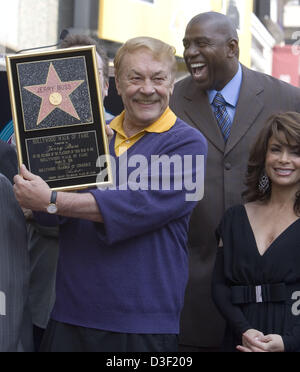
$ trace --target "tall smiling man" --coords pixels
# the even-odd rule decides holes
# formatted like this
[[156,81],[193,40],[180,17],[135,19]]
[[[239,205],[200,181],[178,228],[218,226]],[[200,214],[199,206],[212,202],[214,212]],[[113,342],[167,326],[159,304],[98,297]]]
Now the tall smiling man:
[[[42,348],[45,351],[176,351],[180,316],[188,274],[188,263],[186,246],[188,222],[197,197],[191,197],[192,183],[196,188],[199,182],[198,173],[202,171],[200,158],[206,158],[207,145],[203,136],[174,115],[168,106],[174,83],[176,64],[173,48],[158,40],[150,38],[137,38],[129,41],[120,48],[115,59],[117,89],[124,103],[125,111],[111,122],[114,135],[110,143],[110,152],[116,167],[116,174],[127,168],[127,172],[140,170],[136,183],[116,177],[114,187],[106,190],[92,189],[82,193],[57,193],[57,216],[38,214],[39,222],[60,224],[60,257],[58,266],[56,302]],[[45,212],[52,194],[46,183],[22,167],[20,176],[15,176],[15,193],[21,205],[34,210]],[[136,168],[138,161],[162,162],[158,172],[151,174],[152,167]],[[173,160],[173,165],[169,167],[169,187],[166,187],[166,169],[163,164],[166,159]],[[147,183],[149,187],[136,187]]]
[[181,350],[192,351],[217,351],[223,338],[224,324],[211,299],[211,279],[216,253],[215,231],[225,210],[233,205],[241,203],[241,195],[243,188],[249,149],[257,134],[269,116],[279,111],[300,111],[300,90],[267,75],[252,71],[239,63],[239,45],[237,32],[227,16],[218,13],[210,12],[195,16],[187,26],[183,41],[185,62],[191,75],[176,84],[170,105],[174,112],[187,123],[201,131],[208,141],[208,157],[204,199],[195,209],[191,218],[189,237],[190,263],[190,275],[182,318],[180,340]]

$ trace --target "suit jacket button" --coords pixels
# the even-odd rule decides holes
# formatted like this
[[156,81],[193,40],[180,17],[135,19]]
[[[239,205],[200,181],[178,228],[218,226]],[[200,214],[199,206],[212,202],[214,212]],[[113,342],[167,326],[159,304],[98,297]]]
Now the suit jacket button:
[[232,166],[231,163],[227,163],[229,162],[225,163],[225,169],[227,170],[231,170]]

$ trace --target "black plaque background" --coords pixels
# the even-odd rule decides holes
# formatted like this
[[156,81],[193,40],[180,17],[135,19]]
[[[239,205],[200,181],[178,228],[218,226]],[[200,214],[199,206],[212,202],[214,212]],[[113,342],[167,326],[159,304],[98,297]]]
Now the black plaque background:
[[[98,155],[97,140],[95,131],[85,132],[60,135],[61,136],[45,136],[38,139],[27,139],[28,158],[31,165],[31,172],[38,174],[47,182],[53,180],[77,178],[76,179],[85,177],[89,175],[97,177],[97,171],[94,160],[96,150]],[[68,140],[68,145],[74,146],[74,148],[61,146]],[[49,147],[49,151],[45,153],[45,147]],[[39,168],[43,168],[40,172]]]
[[[29,169],[25,140],[46,136],[68,134],[77,133],[94,130],[97,138],[99,155],[105,155],[105,148],[103,138],[102,125],[106,125],[102,121],[102,117],[99,105],[102,103],[98,94],[95,78],[95,69],[98,67],[94,65],[93,53],[96,51],[91,47],[90,49],[78,50],[60,50],[52,54],[43,54],[28,56],[15,57],[10,59],[11,77],[11,82],[13,86],[19,136],[15,139],[20,142],[22,161]],[[20,63],[55,60],[74,57],[83,56],[85,57],[90,94],[92,111],[94,122],[90,124],[52,128],[30,131],[25,132],[24,127],[22,108],[21,95],[17,68],[17,64]],[[57,189],[70,188],[80,188],[80,185],[96,184],[96,178],[94,175],[64,180],[49,181],[48,184],[51,188]],[[95,166],[98,174],[100,169],[96,167],[97,153],[95,153]],[[46,176],[40,175],[44,180]],[[45,83],[41,80],[41,84]]]

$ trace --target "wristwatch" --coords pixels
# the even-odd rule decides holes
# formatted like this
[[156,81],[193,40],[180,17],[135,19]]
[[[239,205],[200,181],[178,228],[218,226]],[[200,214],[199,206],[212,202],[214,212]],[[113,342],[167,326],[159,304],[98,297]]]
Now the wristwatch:
[[56,203],[57,197],[57,193],[56,191],[52,191],[49,205],[47,207],[47,211],[49,214],[53,214],[57,213],[58,209]]

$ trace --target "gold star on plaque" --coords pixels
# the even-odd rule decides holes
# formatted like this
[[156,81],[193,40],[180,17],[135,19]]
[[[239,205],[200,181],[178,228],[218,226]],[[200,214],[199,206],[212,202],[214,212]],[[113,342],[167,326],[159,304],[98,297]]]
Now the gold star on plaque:
[[80,80],[64,82],[60,79],[52,63],[50,63],[47,79],[45,84],[29,86],[24,87],[25,89],[34,94],[42,99],[37,122],[37,126],[53,111],[57,108],[65,112],[79,120],[80,119],[76,111],[70,98],[71,93],[75,91],[85,80]]

